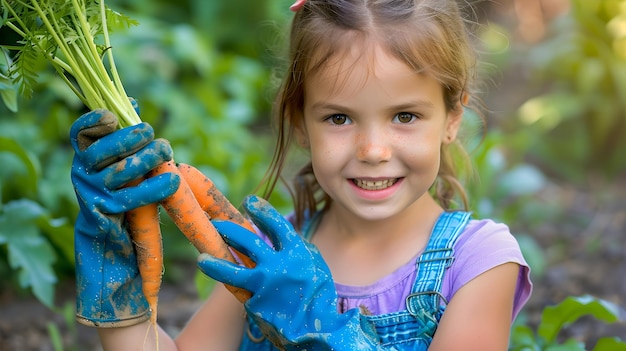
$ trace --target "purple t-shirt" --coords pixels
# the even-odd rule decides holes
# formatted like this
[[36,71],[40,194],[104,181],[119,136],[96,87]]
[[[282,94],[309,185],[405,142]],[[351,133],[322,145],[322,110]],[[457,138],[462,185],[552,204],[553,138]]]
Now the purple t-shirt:
[[[520,268],[515,295],[512,321],[517,316],[521,309],[531,296],[532,284],[530,280],[530,269],[522,254],[518,243],[511,233],[506,225],[489,220],[470,220],[454,247],[455,259],[444,275],[444,280],[442,286],[442,294],[448,302],[460,288],[479,275],[490,269],[505,263],[511,262],[519,264]],[[340,309],[344,311],[356,307],[365,306],[373,315],[377,315],[401,311],[405,309],[405,298],[410,294],[417,274],[415,261],[420,252],[416,257],[399,268],[391,274],[370,285],[364,286],[352,286],[336,283]]]
[[[517,241],[510,231],[507,225],[488,219],[470,220],[459,237],[454,247],[454,261],[445,273],[441,294],[450,302],[456,291],[481,274],[495,267],[510,262],[520,264],[515,294],[512,318],[512,322],[530,298],[532,291],[532,283],[530,279],[530,268],[523,256]],[[373,315],[378,315],[406,310],[406,298],[411,292],[417,273],[415,261],[422,252],[418,252],[414,258],[387,276],[370,285],[364,286],[353,286],[335,283],[338,296],[338,309],[343,312],[353,308],[364,307]],[[270,245],[269,238],[257,229],[258,234]],[[292,222],[293,213],[285,217]],[[307,238],[311,233],[304,233]]]

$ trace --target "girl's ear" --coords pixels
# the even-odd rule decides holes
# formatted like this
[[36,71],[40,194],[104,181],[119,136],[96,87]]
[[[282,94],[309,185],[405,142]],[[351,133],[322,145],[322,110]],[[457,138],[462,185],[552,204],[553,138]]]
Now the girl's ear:
[[446,125],[446,129],[443,141],[445,144],[449,144],[455,141],[461,124],[464,112],[464,104],[468,101],[464,94],[463,102],[458,102],[454,109],[449,111],[447,115]]

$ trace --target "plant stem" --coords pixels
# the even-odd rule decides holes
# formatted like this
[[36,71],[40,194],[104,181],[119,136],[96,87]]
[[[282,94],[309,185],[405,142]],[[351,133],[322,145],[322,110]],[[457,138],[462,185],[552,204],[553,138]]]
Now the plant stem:
[[[106,53],[100,53],[93,35],[91,26],[87,18],[87,6],[84,0],[72,0],[59,6],[59,0],[51,1],[32,0],[28,1],[16,0],[24,13],[24,20],[17,15],[16,10],[7,0],[1,0],[2,5],[11,16],[10,20],[5,21],[5,25],[26,40],[28,47],[24,50],[35,48],[44,55],[64,81],[89,109],[103,108],[111,110],[118,118],[121,127],[138,124],[141,120],[132,105],[124,89],[114,61],[108,32],[107,19],[107,10],[104,0],[100,0],[99,6]],[[26,24],[31,17],[25,16],[35,16],[47,30],[45,40],[39,37],[39,28],[34,29],[36,33],[32,32]],[[61,52],[62,58],[58,57],[55,51],[50,52],[49,48],[43,46],[48,44],[48,40],[57,44],[53,47]],[[105,54],[111,67],[108,71],[104,64],[101,54]],[[61,18],[56,16],[59,12],[66,13],[67,9],[69,16]],[[75,83],[69,80],[69,75],[75,79]],[[91,11],[94,6],[89,2]]]
[[[103,28],[104,43],[105,43],[107,57],[108,57],[111,69],[111,73],[116,87],[122,96],[127,96],[124,88],[118,73],[113,54],[113,49],[110,40],[108,32],[108,26],[106,16],[106,9],[103,0],[100,4],[101,12],[101,20]],[[135,110],[130,102],[126,106],[130,113],[128,117],[136,117],[136,120],[128,120],[132,124],[136,124],[141,122]]]

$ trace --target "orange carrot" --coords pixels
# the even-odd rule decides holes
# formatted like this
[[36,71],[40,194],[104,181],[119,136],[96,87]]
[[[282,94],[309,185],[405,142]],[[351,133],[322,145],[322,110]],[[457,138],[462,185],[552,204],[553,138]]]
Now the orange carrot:
[[[174,194],[160,203],[181,231],[200,252],[207,253],[219,258],[235,262],[233,255],[224,241],[210,222],[210,214],[215,218],[232,221],[253,230],[251,224],[228,201],[216,188],[211,181],[195,168],[184,164],[177,168],[172,160],[161,165],[152,171],[150,177],[167,172],[177,173],[181,179],[180,186]],[[163,251],[158,209],[158,204],[150,204],[127,212],[126,217],[129,233],[134,243],[139,271],[142,281],[142,289],[151,310],[150,322],[156,327],[158,296],[161,286],[163,271]],[[241,302],[245,302],[251,294],[246,290],[230,286],[226,286]],[[254,266],[254,262],[240,252],[236,255],[249,267]],[[129,182],[128,186],[133,186],[139,184],[140,180]]]
[[[169,197],[161,201],[161,205],[172,219],[179,229],[196,248],[200,253],[207,253],[217,258],[227,260],[236,264],[236,261],[228,247],[212,224],[208,215],[199,204],[197,200],[182,174],[173,161],[169,161],[161,164],[150,173],[150,176],[171,172],[180,176],[180,185],[175,193]],[[244,302],[251,296],[247,290],[227,285],[228,290],[240,301]]]
[[127,212],[126,217],[130,235],[133,241],[136,253],[137,263],[142,281],[142,290],[150,308],[150,323],[156,327],[157,313],[158,295],[161,285],[163,273],[163,259],[162,242],[159,219],[158,206],[155,202]]
[[[150,320],[153,325],[156,325],[157,313],[158,294],[161,286],[163,271],[163,252],[161,232],[159,220],[158,204],[152,203],[126,212],[126,220],[129,233],[134,245],[136,253],[138,269],[142,280],[142,290],[147,301],[151,312]],[[136,180],[127,185],[132,186],[139,184],[140,180]]]
[[[181,174],[190,188],[202,209],[212,218],[231,221],[244,227],[253,232],[255,231],[252,225],[228,200],[217,188],[212,181],[196,168],[186,164],[181,163],[177,165]],[[248,267],[254,267],[256,263],[243,254],[233,250],[241,261]]]

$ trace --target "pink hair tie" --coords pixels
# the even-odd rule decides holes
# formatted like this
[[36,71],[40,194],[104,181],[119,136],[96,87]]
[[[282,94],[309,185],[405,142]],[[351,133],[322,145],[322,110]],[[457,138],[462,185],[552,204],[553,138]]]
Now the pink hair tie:
[[307,0],[296,0],[296,2],[291,5],[290,8],[291,11],[296,12],[300,10],[305,4]]

